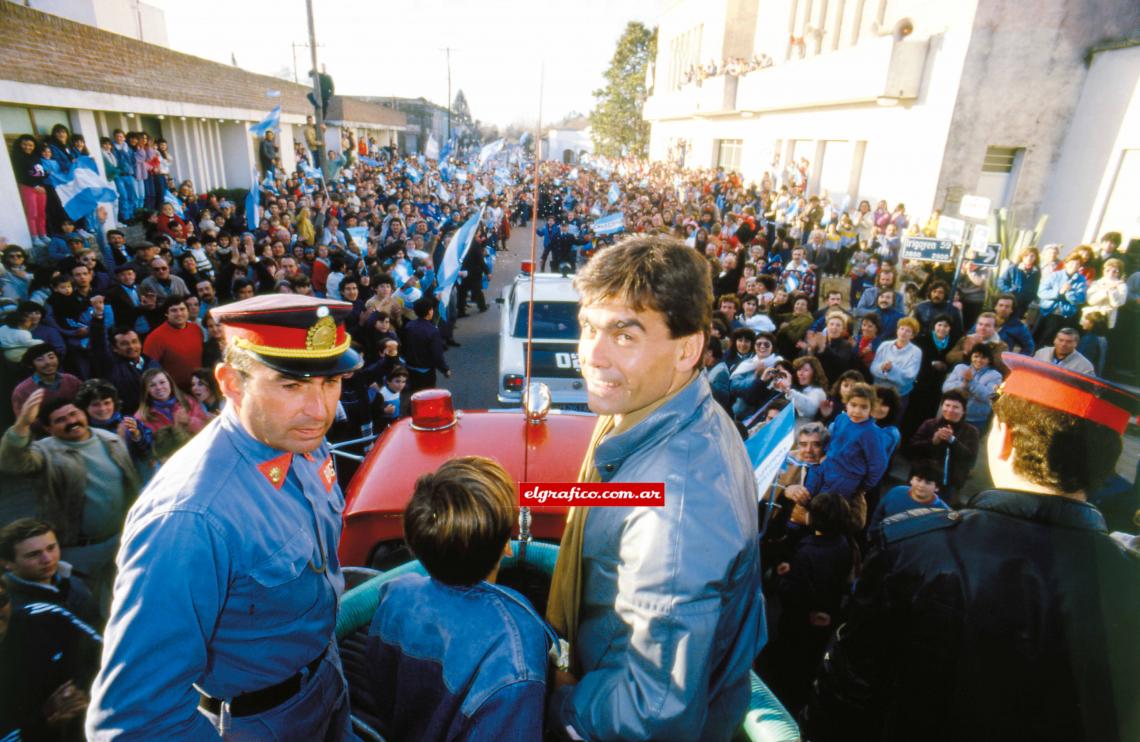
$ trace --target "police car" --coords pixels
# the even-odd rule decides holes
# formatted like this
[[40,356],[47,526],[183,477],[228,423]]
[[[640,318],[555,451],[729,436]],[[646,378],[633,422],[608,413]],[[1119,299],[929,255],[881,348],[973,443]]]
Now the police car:
[[[568,274],[538,273],[533,276],[533,295],[534,299],[531,350],[531,381],[545,383],[549,389],[554,407],[586,411],[587,394],[577,353],[579,327],[577,318],[579,297]],[[496,300],[500,307],[498,401],[505,405],[521,405],[526,374],[527,332],[531,301],[531,261],[523,261],[520,274],[504,288],[502,296]]]

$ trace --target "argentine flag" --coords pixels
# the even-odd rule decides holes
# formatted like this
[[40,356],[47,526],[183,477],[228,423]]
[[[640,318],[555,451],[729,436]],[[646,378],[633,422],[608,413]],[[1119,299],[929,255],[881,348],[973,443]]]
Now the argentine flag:
[[424,153],[428,159],[438,160],[440,157],[440,146],[438,142],[435,138],[434,134],[430,134],[424,149]]
[[114,203],[117,198],[117,190],[99,174],[95,161],[90,156],[80,156],[74,162],[68,172],[64,173],[57,162],[47,159],[40,160],[70,220],[78,220],[92,214],[101,203]]
[[184,209],[181,201],[175,194],[168,190],[167,190],[164,197],[164,202],[172,205],[175,213],[180,219],[185,219]]
[[478,225],[482,220],[485,207],[481,207],[478,213],[469,218],[453,235],[447,246],[439,267],[437,275],[439,290],[437,294],[441,320],[447,321],[446,312],[452,290],[458,279],[458,275],[464,259],[476,233]]
[[486,163],[490,159],[503,150],[505,146],[505,141],[501,138],[488,144],[481,148],[478,158],[479,167],[482,168]]
[[473,194],[475,199],[480,199],[487,198],[490,194],[489,190],[480,182],[476,181],[474,187]]
[[250,132],[262,138],[268,130],[276,130],[280,128],[280,122],[281,106],[277,105],[272,109],[262,121],[250,127]]
[[246,197],[245,206],[246,225],[248,230],[252,232],[257,231],[259,224],[259,215],[258,211],[260,198],[259,197],[259,182],[257,178],[256,170],[253,172],[252,185]]
[[793,436],[795,428],[795,414],[793,405],[788,405],[777,417],[760,428],[745,441],[745,446],[752,464],[759,495],[762,499],[778,474],[793,444]]
[[597,235],[606,235],[615,234],[624,231],[624,216],[623,212],[615,212],[594,221],[592,227],[593,232]]
[[437,189],[436,194],[439,199],[444,202],[450,202],[452,197],[450,193],[445,188],[441,182]]
[[611,183],[610,187],[608,191],[608,201],[611,205],[616,203],[619,199],[621,195],[620,189],[618,189],[616,183]]
[[405,173],[409,179],[411,179],[414,184],[417,184],[421,181],[422,177],[418,170],[410,165],[405,165]]

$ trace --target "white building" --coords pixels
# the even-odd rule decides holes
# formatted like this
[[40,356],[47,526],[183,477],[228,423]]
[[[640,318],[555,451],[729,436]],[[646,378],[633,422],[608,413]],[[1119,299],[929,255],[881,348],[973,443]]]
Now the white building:
[[542,159],[557,161],[568,164],[577,164],[582,154],[593,154],[594,148],[588,119],[584,116],[560,124],[547,130],[542,143]]
[[139,0],[11,0],[29,8],[65,18],[79,23],[133,38],[140,41],[161,46],[169,46],[164,10]]
[[[0,130],[5,144],[0,158],[0,230],[0,235],[17,244],[27,245],[31,242],[8,152],[17,136],[27,133],[46,138],[57,122],[84,137],[90,150],[97,153],[100,139],[117,129],[142,131],[167,140],[173,157],[172,174],[176,181],[191,180],[198,193],[220,188],[249,188],[257,163],[258,140],[248,128],[265,117],[274,105],[281,105],[279,152],[285,169],[295,168],[294,148],[311,107],[306,97],[311,88],[174,51],[126,36],[5,1],[0,3]],[[404,115],[387,108],[351,99],[333,101],[329,109],[359,135],[374,135],[381,144],[395,143],[396,133],[405,125]],[[102,157],[93,158],[102,171]]]
[[[1137,156],[1124,153],[1136,147],[1137,67],[1134,50],[1106,51],[1094,56],[1091,72],[1086,59],[1096,44],[1140,29],[1140,5],[1133,0],[1040,0],[1030,3],[975,0],[677,0],[667,2],[660,21],[653,88],[643,113],[652,126],[650,153],[652,159],[681,159],[690,167],[727,167],[757,181],[765,171],[778,175],[790,162],[809,161],[808,193],[826,191],[835,199],[904,201],[911,215],[922,219],[935,207],[956,216],[963,194],[988,195],[995,208],[1011,207],[1019,226],[1031,226],[1041,213],[1050,213],[1049,238],[1072,245],[1112,228],[1140,237],[1140,226],[1120,203],[1130,201],[1116,190],[1136,180]],[[737,77],[724,74],[686,83],[686,71],[710,60],[769,57],[771,65]],[[1082,196],[1077,197],[1059,181],[1064,164],[1083,172]],[[1099,124],[1114,137],[1090,136]],[[1112,111],[1094,108],[1108,97]],[[1096,150],[1096,164],[1087,161],[1088,151]]]

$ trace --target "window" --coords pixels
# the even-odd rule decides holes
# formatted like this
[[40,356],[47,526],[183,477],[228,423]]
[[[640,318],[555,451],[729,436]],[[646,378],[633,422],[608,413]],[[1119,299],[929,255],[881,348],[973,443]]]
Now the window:
[[729,172],[739,172],[742,155],[743,144],[742,140],[736,139],[732,140],[717,140],[717,166]]
[[[532,335],[534,339],[557,340],[578,340],[580,332],[578,317],[579,305],[575,302],[547,301],[549,302],[536,302],[533,320]],[[529,302],[520,302],[512,337],[526,338],[529,309]]]
[[10,148],[15,139],[23,134],[32,134],[39,138],[45,138],[49,136],[53,126],[60,124],[67,126],[70,132],[71,127],[67,111],[62,109],[36,108],[31,108],[12,106],[0,106],[0,125],[3,129],[5,144]]
[[687,77],[690,69],[700,64],[700,53],[703,30],[703,23],[671,39],[669,43],[669,90],[678,90],[692,80]]
[[982,171],[988,173],[1011,173],[1018,155],[1023,150],[1016,148],[989,146],[986,151],[982,167]]

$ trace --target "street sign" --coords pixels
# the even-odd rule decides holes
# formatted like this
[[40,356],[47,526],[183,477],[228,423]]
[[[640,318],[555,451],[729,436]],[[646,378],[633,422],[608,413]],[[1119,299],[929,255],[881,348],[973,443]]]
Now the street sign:
[[991,206],[991,201],[988,197],[977,195],[964,195],[960,203],[959,212],[960,216],[971,219],[984,220],[989,217]]
[[953,241],[945,239],[918,237],[902,237],[900,257],[907,260],[915,260],[937,262],[953,262]]
[[979,249],[975,249],[972,245],[970,260],[973,265],[981,267],[989,267],[996,268],[999,264],[999,259],[1002,247],[1000,243],[986,243]]
[[954,243],[961,243],[965,232],[965,228],[966,224],[963,220],[946,216],[940,216],[938,226],[936,237],[939,239],[947,239]]

